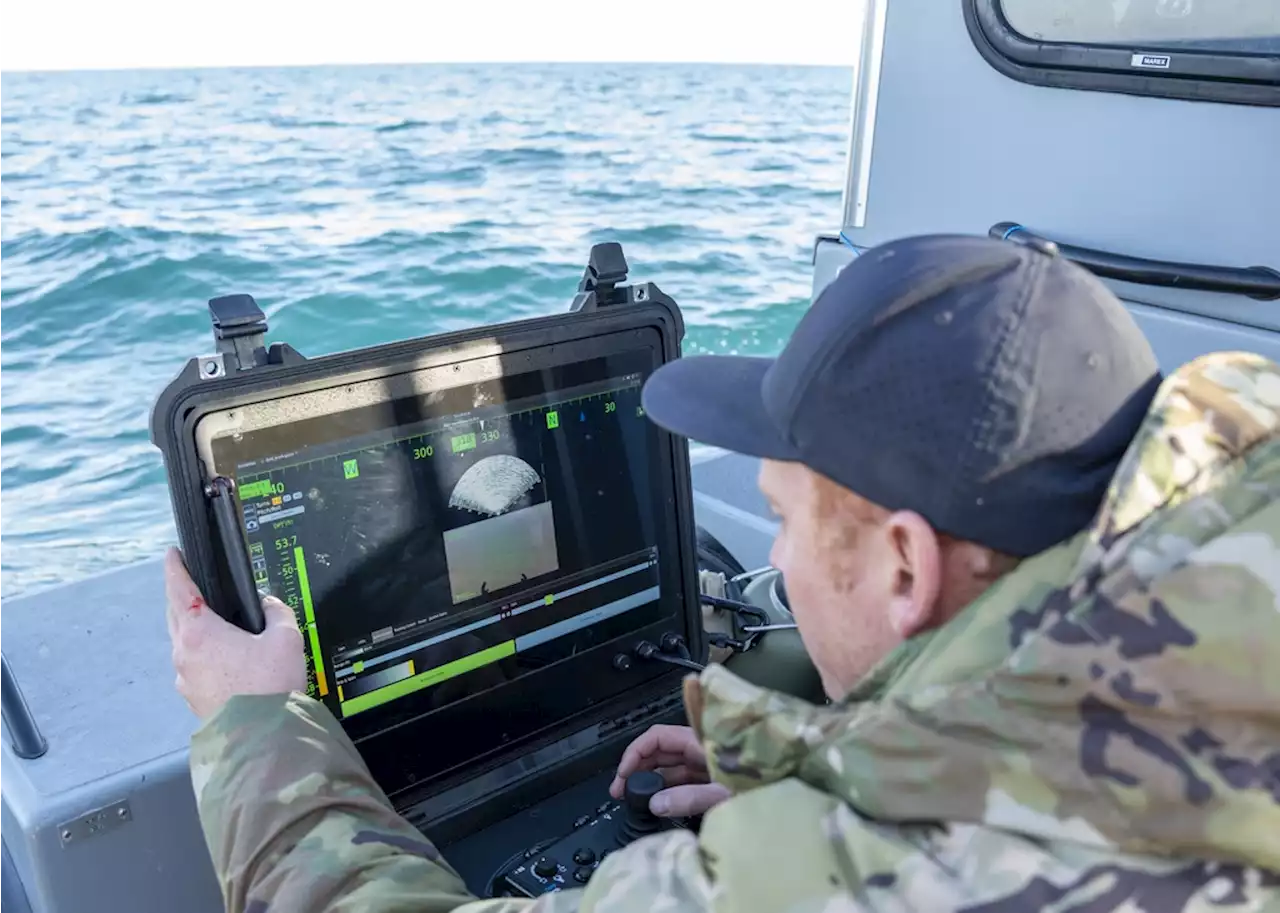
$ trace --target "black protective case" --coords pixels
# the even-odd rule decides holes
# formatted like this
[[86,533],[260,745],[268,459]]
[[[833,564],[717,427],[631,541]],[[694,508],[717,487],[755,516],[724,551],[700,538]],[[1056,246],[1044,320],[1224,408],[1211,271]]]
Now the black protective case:
[[[678,305],[652,283],[625,285],[626,264],[618,244],[593,247],[591,261],[568,313],[476,328],[307,359],[285,344],[265,345],[265,319],[249,295],[210,301],[217,344],[225,370],[212,377],[209,370],[219,356],[193,357],[158,397],[151,414],[151,439],[163,455],[178,538],[190,574],[213,609],[242,627],[255,630],[239,609],[230,562],[249,564],[245,547],[229,557],[215,520],[214,506],[196,448],[194,430],[200,419],[211,412],[327,387],[342,382],[362,381],[465,359],[479,345],[499,341],[506,357],[524,350],[648,327],[660,333],[662,364],[680,357],[684,326]],[[682,634],[692,660],[705,663],[707,651],[700,610],[693,500],[687,443],[683,439],[660,431],[662,445],[670,449],[684,611]],[[591,716],[597,719],[620,713],[660,691],[675,688],[682,671],[673,667],[657,681],[649,674],[646,681],[595,708]],[[583,723],[577,719],[563,721],[552,730]],[[548,731],[534,741],[544,743],[555,734]],[[400,771],[388,772],[388,778],[400,782]],[[377,775],[377,759],[368,757]],[[510,746],[516,754],[528,747]],[[248,361],[252,368],[236,370]]]

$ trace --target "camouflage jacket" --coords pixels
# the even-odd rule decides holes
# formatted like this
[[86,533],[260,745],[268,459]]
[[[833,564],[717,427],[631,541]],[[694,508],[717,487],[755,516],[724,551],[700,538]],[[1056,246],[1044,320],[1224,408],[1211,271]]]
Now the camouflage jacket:
[[229,911],[495,912],[500,911],[948,911],[1280,911],[1280,366],[1238,352],[1201,358],[1166,380],[1116,476],[1095,524],[1075,539],[1027,561],[945,627],[909,643],[884,661],[849,699],[822,708],[758,689],[717,666],[685,683],[689,716],[705,742],[715,775],[736,795],[706,815],[700,834],[674,832],[645,838],[610,856],[587,886],[532,900],[475,900],[434,848],[392,810],[333,717],[303,696],[236,697],[195,735],[191,759],[200,815]]

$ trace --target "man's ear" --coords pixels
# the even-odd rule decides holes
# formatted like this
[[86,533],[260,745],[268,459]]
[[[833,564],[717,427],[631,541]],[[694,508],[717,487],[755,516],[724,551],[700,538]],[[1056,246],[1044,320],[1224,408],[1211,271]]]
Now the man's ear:
[[884,524],[893,570],[888,605],[890,625],[898,636],[905,640],[940,624],[939,612],[942,577],[941,547],[936,533],[924,518],[912,511],[898,511],[889,516]]

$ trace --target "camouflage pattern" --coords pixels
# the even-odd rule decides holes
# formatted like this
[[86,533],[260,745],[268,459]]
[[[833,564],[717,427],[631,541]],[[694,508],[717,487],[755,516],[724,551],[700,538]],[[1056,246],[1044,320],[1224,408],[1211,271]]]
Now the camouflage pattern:
[[887,658],[848,699],[821,707],[752,686],[718,665],[685,682],[686,700],[717,779],[735,788],[735,797],[706,814],[700,835],[678,832],[649,837],[611,855],[587,887],[530,901],[474,900],[435,849],[394,812],[325,708],[301,696],[237,697],[195,735],[191,759],[201,819],[230,911],[610,911],[964,911],[970,913],[1280,910],[1280,367],[1251,354],[1221,353],[1191,363],[1165,382],[1112,485],[1095,525],[1075,539],[1027,561],[945,627],[912,641]]

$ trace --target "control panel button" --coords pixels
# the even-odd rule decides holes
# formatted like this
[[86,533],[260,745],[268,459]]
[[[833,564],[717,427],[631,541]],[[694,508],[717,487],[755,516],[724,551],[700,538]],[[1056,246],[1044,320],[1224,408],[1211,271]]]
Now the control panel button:
[[587,866],[593,863],[596,859],[594,851],[590,848],[585,847],[577,849],[573,856],[573,861],[579,865]]
[[534,874],[542,878],[549,878],[555,876],[558,871],[558,865],[555,860],[545,856],[538,859],[533,868]]
[[575,820],[573,824],[574,830],[582,827],[589,823],[591,819],[589,815],[583,815]]
[[611,810],[612,803],[606,802],[599,806],[596,811],[596,814],[601,815]]
[[573,876],[574,880],[583,884],[587,883],[591,876],[592,870],[586,867],[579,867],[574,871]]

